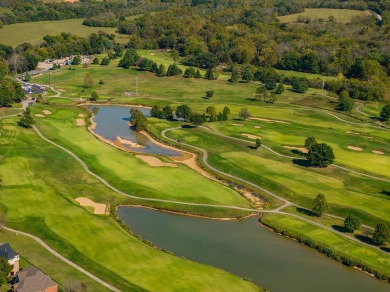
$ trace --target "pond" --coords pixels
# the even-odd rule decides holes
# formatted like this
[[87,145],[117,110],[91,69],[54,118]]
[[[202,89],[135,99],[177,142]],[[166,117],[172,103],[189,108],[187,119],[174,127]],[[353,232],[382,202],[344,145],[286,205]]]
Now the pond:
[[365,274],[352,268],[348,268],[310,248],[270,231],[258,223],[258,217],[252,217],[242,220],[225,221],[185,216],[148,209],[133,207],[119,207],[118,212],[119,218],[136,234],[158,246],[179,256],[183,256],[191,260],[214,266],[252,280],[255,284],[273,291],[325,291],[390,291],[390,285]]
[[[174,156],[182,156],[181,152],[161,146],[149,140],[146,136],[131,129],[130,125],[128,124],[131,119],[130,111],[131,107],[113,106],[90,106],[89,108],[94,114],[94,122],[96,123],[96,127],[93,131],[97,134],[113,142],[119,138],[124,140],[131,141],[143,146],[142,148],[138,147],[133,147],[130,145],[123,142],[121,146],[135,152],[155,154],[173,157]],[[150,116],[150,109],[140,107],[139,108],[147,118]]]

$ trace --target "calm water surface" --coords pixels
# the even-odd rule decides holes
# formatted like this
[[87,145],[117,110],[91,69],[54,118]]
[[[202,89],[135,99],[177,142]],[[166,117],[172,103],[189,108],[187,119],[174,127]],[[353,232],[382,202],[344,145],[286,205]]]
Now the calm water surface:
[[310,248],[272,232],[258,224],[257,217],[253,217],[243,220],[223,221],[184,216],[135,207],[119,207],[118,213],[119,218],[137,234],[166,250],[172,251],[177,255],[199,262],[215,266],[238,275],[249,278],[256,284],[274,291],[300,291],[349,291],[353,292],[368,291],[390,291],[390,285],[379,281],[352,268],[346,267]]
[[[145,148],[136,148],[128,147],[128,145],[123,145],[136,152],[147,153],[169,156],[181,156],[180,152],[162,147],[152,142],[143,135],[132,130],[128,124],[131,119],[130,112],[131,107],[109,106],[90,106],[89,109],[94,112],[94,120],[96,124],[95,133],[111,141],[115,141],[117,137],[121,137],[123,139],[129,140],[145,146]],[[146,117],[150,116],[150,109],[144,108],[138,108],[143,112]]]

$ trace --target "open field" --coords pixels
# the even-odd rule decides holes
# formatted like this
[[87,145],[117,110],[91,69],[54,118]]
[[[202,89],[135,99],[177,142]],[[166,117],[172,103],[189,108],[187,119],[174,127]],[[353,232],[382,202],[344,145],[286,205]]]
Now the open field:
[[362,17],[370,17],[368,16],[374,17],[368,10],[364,11],[344,9],[339,9],[317,8],[305,8],[304,12],[282,16],[279,16],[278,19],[283,23],[290,23],[297,22],[298,16],[301,16],[309,19],[314,20],[322,19],[327,22],[329,17],[333,16],[336,22],[343,23],[347,23],[351,21],[353,17],[359,16]]
[[315,226],[287,215],[277,214],[266,214],[261,219],[266,225],[274,227],[281,231],[287,231],[304,239],[310,239],[322,244],[323,245],[332,249],[340,254],[357,261],[365,263],[368,266],[375,269],[384,274],[389,274],[390,268],[390,257],[379,251],[373,249],[369,249],[346,239],[338,235],[326,230],[322,230]]
[[[114,193],[96,179],[86,173],[82,167],[68,154],[44,141],[33,130],[25,130],[15,125],[17,118],[7,118],[0,121],[2,135],[0,147],[1,157],[0,177],[2,178],[0,203],[6,213],[8,226],[34,234],[42,239],[53,248],[71,260],[120,289],[124,291],[162,290],[168,287],[173,290],[206,290],[211,288],[216,291],[224,290],[227,285],[236,291],[244,291],[257,290],[251,284],[235,276],[216,269],[178,258],[150,247],[131,236],[110,216],[95,215],[79,205],[74,199],[82,196],[97,202],[113,205],[138,202]],[[75,128],[86,133],[82,128],[76,128],[71,121],[80,111],[50,108],[53,114],[39,121],[39,127],[44,128],[45,134],[50,132],[48,119],[61,119],[65,130]],[[110,151],[110,147],[100,142],[93,140],[104,148],[108,155]],[[91,154],[84,153],[82,157],[88,161],[87,157],[93,160]],[[75,131],[71,139],[80,141],[83,136],[75,137]],[[82,149],[82,143],[76,147]],[[91,149],[96,146],[90,143]],[[129,158],[121,161],[131,161]],[[60,134],[56,140],[60,141]],[[89,144],[87,139],[84,144]]]
[[115,34],[117,43],[126,43],[128,40],[128,36],[116,33],[116,28],[100,27],[90,27],[82,25],[83,19],[78,19],[71,19],[56,21],[46,21],[22,23],[18,23],[4,26],[0,31],[0,43],[13,46],[14,47],[22,43],[27,42],[33,45],[40,43],[45,35],[56,35],[62,32],[73,33],[83,37],[89,36],[92,33],[96,33],[100,30],[111,34]]

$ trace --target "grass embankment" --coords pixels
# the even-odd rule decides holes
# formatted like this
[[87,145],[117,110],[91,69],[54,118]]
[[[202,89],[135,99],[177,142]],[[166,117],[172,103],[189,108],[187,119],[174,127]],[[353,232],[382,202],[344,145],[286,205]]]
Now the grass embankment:
[[0,106],[0,118],[3,117],[11,115],[13,115],[17,114],[21,112],[21,109],[13,108],[1,108]]
[[320,245],[322,250],[322,251],[329,256],[343,262],[348,265],[356,265],[363,264],[369,272],[378,272],[383,275],[390,277],[390,256],[383,253],[377,250],[365,247],[334,233],[317,227],[311,224],[292,217],[287,215],[279,214],[266,214],[261,218],[261,222],[277,231],[286,235],[292,236],[302,242],[312,247],[316,247],[318,250]]
[[[225,290],[227,286],[236,291],[244,291],[257,290],[254,286],[238,277],[216,269],[192,262],[158,251],[129,235],[115,220],[108,216],[93,215],[88,208],[80,207],[74,199],[78,197],[87,197],[96,202],[112,205],[119,203],[136,203],[113,192],[87,173],[70,155],[44,141],[31,130],[26,130],[16,126],[17,118],[7,118],[0,121],[1,139],[0,149],[1,157],[0,177],[2,178],[0,202],[7,212],[7,226],[31,233],[41,238],[53,248],[84,268],[124,291],[140,291],[144,289],[157,291],[189,289],[199,291],[211,290],[218,291]],[[68,118],[69,122],[62,121],[64,130],[71,130],[76,111],[61,110],[53,114],[53,122],[57,118],[63,119]],[[92,149],[99,144],[105,145],[106,152],[101,155],[110,155],[110,147],[99,142],[90,144],[87,139],[83,142]],[[37,125],[45,129],[45,133],[50,132],[50,122],[43,126]],[[83,138],[73,132],[72,139]],[[84,158],[92,155],[84,152]],[[79,132],[86,131],[80,127]],[[128,158],[121,162],[126,163]],[[33,259],[31,264],[36,264]]]
[[9,232],[4,230],[0,230],[0,242],[8,242],[16,252],[23,256],[21,259],[21,266],[25,268],[31,263],[43,272],[51,277],[55,282],[63,284],[68,281],[76,280],[84,283],[87,287],[88,291],[110,291],[110,290],[68,265],[51,254],[34,240],[22,235],[16,235],[12,232]]
[[278,19],[283,23],[293,23],[298,21],[298,17],[300,16],[306,19],[310,19],[311,21],[318,20],[322,19],[324,21],[328,21],[329,17],[334,17],[335,22],[342,23],[347,23],[351,21],[353,17],[375,17],[368,10],[364,11],[357,10],[343,9],[318,8],[305,8],[304,12],[282,16],[279,16]]
[[[258,184],[295,203],[311,208],[313,198],[319,193],[324,193],[331,206],[330,212],[346,217],[349,214],[355,214],[361,218],[364,223],[374,226],[378,222],[382,220],[390,222],[390,206],[385,191],[389,188],[389,183],[369,179],[331,167],[323,169],[309,168],[289,159],[279,157],[261,148],[257,150],[250,150],[247,146],[253,146],[255,142],[237,142],[230,139],[220,137],[205,130],[191,128],[193,129],[179,129],[168,132],[169,137],[180,140],[205,149],[210,153],[209,160],[210,164],[219,169]],[[157,127],[165,125],[157,125]]]

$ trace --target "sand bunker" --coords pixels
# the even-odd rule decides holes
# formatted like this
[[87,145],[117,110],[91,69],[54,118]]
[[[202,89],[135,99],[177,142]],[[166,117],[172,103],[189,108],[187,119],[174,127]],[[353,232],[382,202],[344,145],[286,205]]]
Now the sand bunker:
[[306,153],[304,154],[308,153],[308,149],[307,149],[303,147],[297,147],[287,146],[283,146],[284,148],[297,150],[301,152],[302,153]]
[[155,56],[155,54],[154,53],[150,53],[151,56]]
[[52,112],[48,110],[42,110],[42,111],[45,115],[49,115],[53,113]]
[[178,165],[173,163],[169,163],[161,161],[159,158],[153,156],[137,155],[136,156],[136,157],[142,160],[150,165],[150,166],[155,167],[165,167],[163,166],[172,167],[178,167]]
[[104,215],[106,212],[107,206],[104,204],[102,204],[96,203],[89,199],[84,197],[80,197],[75,199],[81,206],[92,207],[94,208],[94,214]]
[[261,137],[259,136],[250,134],[242,133],[241,135],[251,139],[261,139]]
[[289,124],[288,122],[277,120],[273,120],[262,118],[252,117],[249,119],[262,121],[266,122],[271,123],[278,123]]
[[135,142],[121,138],[122,137],[117,136],[116,139],[120,144],[124,145],[128,145],[132,148],[144,148],[146,147]]
[[85,123],[84,119],[76,119],[76,125],[79,126],[84,126],[85,124]]
[[84,118],[86,116],[84,114],[80,114],[78,115],[80,118]]
[[238,124],[235,123],[231,125],[235,126],[244,126],[242,124]]
[[259,126],[254,126],[254,128],[258,129],[262,128]]
[[46,117],[44,115],[40,114],[35,114],[36,117]]
[[348,145],[347,148],[355,151],[363,151],[363,149],[359,147]]
[[377,150],[372,150],[372,153],[377,154],[383,155],[384,153],[384,152]]
[[346,131],[347,134],[351,134],[360,135],[360,133],[352,131]]

